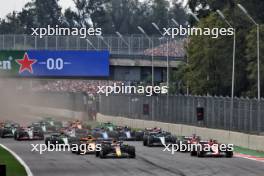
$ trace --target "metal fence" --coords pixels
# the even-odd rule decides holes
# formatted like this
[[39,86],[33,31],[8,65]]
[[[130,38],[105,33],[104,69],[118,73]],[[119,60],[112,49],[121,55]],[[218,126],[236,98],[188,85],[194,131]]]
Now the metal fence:
[[[166,40],[158,37],[152,37],[151,40],[141,35],[134,35],[121,37],[113,36],[96,37],[90,36],[87,38],[82,38],[79,36],[45,36],[41,39],[39,36],[25,35],[0,35],[0,50],[109,50],[111,54],[120,55],[144,55],[144,50],[152,48],[152,40],[153,42],[153,48],[166,44]],[[171,39],[170,37],[169,42],[177,44],[183,44],[183,39]],[[166,49],[161,53],[162,57],[166,55]],[[178,57],[183,57],[183,55],[179,55]]]
[[[154,96],[150,97],[134,95],[116,95],[112,96],[100,96],[100,112],[103,114],[117,116],[123,116],[134,119],[150,120],[170,123],[185,124],[196,126],[201,126],[210,128],[221,129],[236,131],[255,134],[259,134],[264,132],[264,100],[258,101],[254,99],[249,99],[237,98],[232,101],[229,97],[211,97],[189,96],[178,95],[176,96]],[[197,121],[197,107],[204,107],[204,120],[200,122]],[[145,113],[149,110],[149,114]]]

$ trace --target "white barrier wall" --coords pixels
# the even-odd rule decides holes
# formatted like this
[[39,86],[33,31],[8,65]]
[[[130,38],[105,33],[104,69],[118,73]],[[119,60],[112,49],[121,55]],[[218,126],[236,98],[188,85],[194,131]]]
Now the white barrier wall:
[[155,127],[155,126],[159,127],[176,135],[182,136],[187,135],[191,135],[194,133],[200,136],[205,139],[211,139],[209,138],[215,139],[222,143],[228,143],[247,148],[255,150],[264,151],[264,136],[251,135],[243,133],[214,129],[205,128],[185,125],[179,124],[173,124],[160,122],[140,120],[138,119],[130,119],[123,117],[105,116],[107,115],[98,114],[97,117],[97,121],[100,122],[112,122],[117,125],[125,125],[129,126],[133,128],[140,128]]

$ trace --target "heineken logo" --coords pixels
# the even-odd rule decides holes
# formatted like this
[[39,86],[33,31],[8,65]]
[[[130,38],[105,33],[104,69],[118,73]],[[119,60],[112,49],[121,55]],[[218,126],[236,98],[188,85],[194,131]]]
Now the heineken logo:
[[15,60],[12,56],[8,56],[7,59],[0,60],[0,70],[12,70],[12,66],[15,66],[12,64],[19,64],[17,65],[19,68],[18,70],[19,74],[20,74],[24,72],[28,72],[32,74],[33,74],[33,70],[32,66],[37,62],[37,60],[29,58],[27,52],[25,52],[22,58],[15,58]]
[[37,61],[35,59],[31,59],[29,58],[27,53],[25,53],[23,59],[17,59],[16,62],[20,65],[19,72],[19,73],[23,73],[25,71],[29,71],[27,72],[33,73],[32,65],[36,63]]
[[11,56],[10,57],[9,56],[7,60],[5,60],[1,61],[0,59],[0,70],[11,70],[12,69],[12,65],[11,62],[13,59]]

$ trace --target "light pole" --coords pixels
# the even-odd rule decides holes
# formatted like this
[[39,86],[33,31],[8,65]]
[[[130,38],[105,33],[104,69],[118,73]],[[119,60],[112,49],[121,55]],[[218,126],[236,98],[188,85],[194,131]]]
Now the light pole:
[[103,36],[99,36],[97,37],[103,41],[103,42],[107,47],[110,52],[111,52],[111,46],[105,41]]
[[87,38],[86,37],[87,44],[88,44],[94,48],[96,51],[97,49],[96,48],[91,41]]
[[260,39],[259,29],[259,25],[252,17],[248,12],[241,4],[237,4],[237,5],[242,12],[254,23],[254,25],[258,26],[257,27],[257,80],[258,96],[258,100],[259,102],[261,98],[260,85],[260,43],[259,39]]
[[[170,79],[169,74],[170,73],[169,70],[169,41],[167,37],[166,40],[166,45],[167,55],[166,53],[167,57],[166,56],[167,60],[167,80],[166,78],[168,91],[167,94],[167,116],[169,116],[169,84],[170,86],[169,79]],[[157,24],[153,22],[152,24],[157,31],[161,34],[161,38],[164,38],[164,36]]]
[[173,23],[177,26],[179,26],[179,23],[173,18],[171,19]]
[[[167,54],[166,52],[167,64],[167,80],[166,78],[167,82],[167,86],[169,89],[169,41],[167,37],[166,39],[166,48],[167,52],[166,50]],[[153,22],[152,24],[156,30],[160,33],[162,38],[164,38],[163,34],[157,24]]]
[[[234,97],[234,90],[235,74],[235,65],[236,49],[236,32],[234,27],[233,45],[233,55],[232,70],[232,82],[231,95],[232,101]],[[217,13],[226,24],[231,28],[233,28],[233,27],[226,19],[223,13],[219,10],[216,11]]]
[[[232,72],[232,80],[231,97],[231,104],[230,117],[229,126],[229,130],[230,132],[233,122],[233,115],[234,99],[234,89],[235,73],[235,64],[236,48],[236,32],[234,27],[233,47],[233,55]],[[233,28],[233,27],[226,19],[223,13],[219,10],[216,11],[218,15],[222,18],[229,27]],[[229,134],[230,136],[230,133]]]
[[153,45],[153,40],[149,37],[141,26],[139,26],[137,27],[142,34],[146,37],[148,37],[146,38],[150,41],[148,42],[151,42],[151,49],[152,47],[151,51],[152,49],[151,54],[151,63],[152,67],[151,65],[152,69],[152,87],[154,87],[154,53],[153,49],[154,45],[153,47],[154,43]]
[[129,43],[125,40],[123,36],[120,32],[117,31],[115,32],[120,39],[127,45],[128,49],[128,52],[130,56],[130,47]]
[[197,17],[198,16],[192,13],[189,14],[198,22],[201,20]]
[[[151,42],[151,47],[152,49],[151,53],[151,57],[152,73],[152,88],[154,88],[154,55],[153,46],[154,48],[153,40],[149,37],[141,26],[139,26],[137,27],[142,34],[148,38],[149,42]],[[151,113],[152,114],[151,117],[152,119],[150,120],[154,120],[154,104],[153,95],[151,98],[151,105],[152,103],[151,108],[152,106],[151,110],[152,108]]]
[[[196,21],[197,22],[198,22],[199,24],[200,20],[195,14],[191,13],[190,14]],[[189,95],[189,84],[188,79],[186,84],[187,88],[187,93],[186,91],[188,97]],[[188,66],[189,63],[189,61],[188,57],[189,59],[188,53],[186,53],[187,61],[186,61]],[[187,34],[187,49],[189,46],[189,37]],[[173,22],[177,25],[177,24],[180,25],[176,22],[174,22],[176,20],[172,19]],[[207,81],[209,81],[209,74],[207,74]],[[207,91],[207,95],[209,95],[208,90]]]

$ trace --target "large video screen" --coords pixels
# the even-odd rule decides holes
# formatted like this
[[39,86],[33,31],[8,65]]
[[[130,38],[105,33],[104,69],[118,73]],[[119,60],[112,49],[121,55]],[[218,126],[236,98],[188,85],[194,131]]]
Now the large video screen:
[[11,76],[28,77],[105,77],[109,76],[109,51],[62,51],[32,50],[27,51],[0,51],[0,68],[1,72],[6,73],[5,75]]

